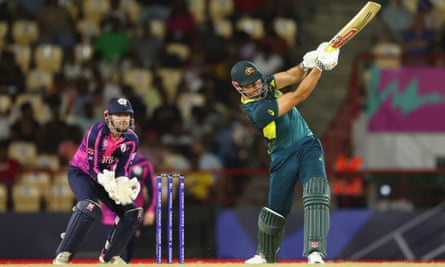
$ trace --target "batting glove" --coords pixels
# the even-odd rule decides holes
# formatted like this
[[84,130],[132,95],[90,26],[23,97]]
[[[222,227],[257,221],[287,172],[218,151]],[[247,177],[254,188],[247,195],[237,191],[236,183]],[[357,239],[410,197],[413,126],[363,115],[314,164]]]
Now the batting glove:
[[318,67],[316,63],[318,54],[317,50],[313,50],[308,52],[303,56],[303,60],[300,65],[303,70],[303,71],[307,72],[308,70],[313,68],[315,67],[319,68]]
[[338,59],[340,51],[339,49],[336,49],[330,52],[326,52],[328,46],[328,42],[322,42],[317,49],[317,62],[323,69],[328,71],[332,70],[336,67],[338,63]]

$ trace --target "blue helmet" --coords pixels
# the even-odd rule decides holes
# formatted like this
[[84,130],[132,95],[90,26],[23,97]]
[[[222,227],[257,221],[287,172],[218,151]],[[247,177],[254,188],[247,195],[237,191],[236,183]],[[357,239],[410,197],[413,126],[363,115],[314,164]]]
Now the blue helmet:
[[[118,132],[116,133],[122,134],[128,131],[128,129],[134,129],[134,111],[131,103],[128,99],[120,97],[122,98],[112,98],[107,104],[106,109],[104,113],[105,120],[109,129],[113,132]],[[110,118],[112,114],[119,115],[130,115],[130,119],[126,118]]]
[[108,111],[108,114],[129,114],[133,115],[134,113],[131,102],[128,99],[124,98],[112,98],[107,104],[106,110]]

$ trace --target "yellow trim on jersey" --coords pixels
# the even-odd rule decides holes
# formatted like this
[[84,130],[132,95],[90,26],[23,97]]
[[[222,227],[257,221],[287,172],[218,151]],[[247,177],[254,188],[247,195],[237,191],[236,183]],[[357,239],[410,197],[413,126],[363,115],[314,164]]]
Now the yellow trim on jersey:
[[272,121],[263,128],[263,135],[266,139],[271,140],[276,139],[276,125],[275,121]]

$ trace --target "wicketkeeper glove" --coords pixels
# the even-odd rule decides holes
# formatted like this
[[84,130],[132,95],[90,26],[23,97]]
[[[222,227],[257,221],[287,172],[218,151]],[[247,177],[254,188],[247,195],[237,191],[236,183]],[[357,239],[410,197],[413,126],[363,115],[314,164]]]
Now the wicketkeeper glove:
[[141,188],[140,184],[137,178],[133,176],[132,180],[127,177],[123,176],[116,178],[117,189],[116,194],[120,204],[126,205],[131,203],[135,200],[139,193]]
[[117,186],[115,178],[115,174],[114,171],[110,171],[105,169],[102,173],[97,174],[97,179],[98,183],[102,185],[102,186],[108,194],[110,198],[114,200],[115,201],[117,200],[117,196],[116,194],[117,190]]

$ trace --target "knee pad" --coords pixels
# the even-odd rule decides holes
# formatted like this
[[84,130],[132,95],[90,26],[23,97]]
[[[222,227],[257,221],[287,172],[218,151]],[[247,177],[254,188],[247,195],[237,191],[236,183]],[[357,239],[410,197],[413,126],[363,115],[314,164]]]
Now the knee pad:
[[101,217],[101,209],[98,203],[87,199],[79,201],[73,209],[73,212],[70,218],[65,232],[63,238],[56,251],[57,254],[63,251],[67,251],[72,253],[72,257],[75,254],[81,242],[89,230],[93,222]]
[[273,263],[277,261],[277,257],[279,250],[280,245],[284,237],[286,220],[284,216],[264,206],[260,212],[258,223],[258,243],[257,254],[263,253],[268,263]]
[[323,177],[313,177],[304,185],[303,190],[304,221],[304,251],[303,255],[306,256],[313,251],[319,251],[326,257],[326,252],[327,238],[330,222],[330,188],[327,179]]

